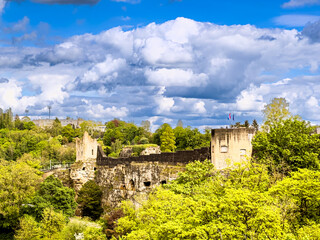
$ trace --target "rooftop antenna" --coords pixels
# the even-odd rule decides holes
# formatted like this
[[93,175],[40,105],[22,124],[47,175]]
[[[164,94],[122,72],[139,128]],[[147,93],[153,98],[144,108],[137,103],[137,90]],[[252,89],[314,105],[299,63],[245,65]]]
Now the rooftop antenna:
[[49,121],[50,119],[50,115],[52,106],[51,108],[50,104],[48,107],[49,113]]

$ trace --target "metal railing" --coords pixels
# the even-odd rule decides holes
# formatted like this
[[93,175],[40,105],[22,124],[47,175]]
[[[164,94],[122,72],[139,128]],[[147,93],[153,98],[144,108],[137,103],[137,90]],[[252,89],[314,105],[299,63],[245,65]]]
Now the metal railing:
[[69,169],[73,163],[74,162],[64,163],[57,163],[51,162],[51,159],[49,165],[43,166],[42,167],[40,170],[44,172],[46,171],[50,171],[56,169]]

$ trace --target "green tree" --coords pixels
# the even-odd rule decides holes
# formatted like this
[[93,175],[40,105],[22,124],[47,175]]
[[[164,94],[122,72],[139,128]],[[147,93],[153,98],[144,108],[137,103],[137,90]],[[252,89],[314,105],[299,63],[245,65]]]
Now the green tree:
[[150,125],[151,125],[149,120],[145,120],[147,121],[143,121],[141,122],[141,126],[146,132],[150,132]]
[[23,129],[31,130],[36,128],[36,124],[35,126],[34,122],[30,121],[24,121],[23,124]]
[[287,177],[283,181],[279,181],[275,186],[273,186],[270,190],[271,195],[275,196],[275,198],[279,200],[280,204],[283,208],[283,212],[286,212],[286,216],[294,229],[295,230],[300,227],[307,225],[311,222],[320,223],[320,172],[306,169],[300,169],[299,171],[293,172]]
[[244,125],[245,128],[249,128],[250,126],[249,121],[247,120],[245,120]]
[[24,129],[24,125],[22,121],[20,119],[18,115],[16,114],[14,122],[14,126],[16,129],[23,130]]
[[252,127],[254,128],[256,132],[259,130],[259,126],[255,118],[252,123]]
[[15,162],[11,161],[6,161],[0,160],[0,229],[3,228],[11,229],[15,228],[18,224],[18,220],[22,211],[22,207],[32,198],[36,191],[36,188],[40,182],[41,178],[38,174],[38,170],[31,167],[26,163],[22,161]]
[[57,235],[61,232],[64,227],[66,223],[66,218],[62,213],[58,212],[57,212],[51,207],[49,208],[44,209],[42,219],[40,223],[41,231],[42,234],[44,239],[58,239],[54,236],[57,234]]
[[268,132],[269,128],[286,119],[290,117],[291,115],[290,111],[289,110],[289,104],[286,100],[285,98],[273,98],[269,104],[265,105],[265,106],[262,112],[263,112],[264,116],[264,122],[262,127]]
[[15,239],[20,240],[40,240],[41,238],[41,228],[39,223],[33,217],[29,215],[26,215],[20,219],[20,224],[19,228],[16,232],[15,237]]
[[[212,165],[209,161],[204,163],[198,162],[188,164],[186,171],[180,174],[177,180],[170,184],[160,187],[150,194],[148,199],[141,207],[136,210],[127,203],[122,206],[125,216],[117,220],[116,232],[126,239],[242,239],[286,239],[288,235],[287,223],[283,224],[283,220],[280,208],[274,204],[274,200],[266,191],[268,180],[266,169],[262,166],[249,164],[244,166],[239,165],[236,170],[228,169],[222,174],[213,171]],[[259,187],[260,182],[264,187]],[[193,191],[185,191],[188,189]]]
[[27,240],[50,239],[62,239],[59,236],[66,223],[66,217],[61,213],[56,212],[51,208],[46,208],[44,211],[40,222],[37,222],[32,216],[26,215],[20,219],[20,229],[16,232],[15,239],[22,240]]
[[101,202],[102,192],[100,188],[93,180],[89,180],[89,181],[85,183],[79,191],[77,201],[79,205],[78,207],[81,211],[82,216],[87,216],[94,220],[98,219],[102,213],[103,211],[102,207],[101,206]]
[[320,140],[318,134],[312,134],[314,131],[314,127],[311,127],[309,123],[301,121],[296,118],[283,120],[278,124],[272,125],[268,132],[259,132],[254,138],[252,142],[253,148],[253,157],[254,161],[268,165],[270,171],[281,173],[286,175],[289,171],[296,170],[300,168],[319,169],[320,165],[319,159],[320,155]]
[[53,137],[55,137],[61,134],[62,126],[60,120],[57,118],[56,117],[52,125],[49,129],[48,132],[50,132]]
[[73,189],[63,186],[60,180],[52,176],[50,176],[40,185],[40,189],[39,189],[31,202],[31,204],[35,206],[28,210],[35,215],[38,220],[42,215],[45,208],[53,207],[56,210],[62,211],[66,216],[73,216],[77,205],[74,199],[75,197],[75,193]]
[[183,129],[183,123],[181,119],[179,119],[177,123],[177,127],[182,127]]
[[176,148],[175,143],[175,138],[174,133],[170,125],[165,128],[160,137],[161,145],[160,147],[162,152],[174,152]]
[[75,130],[73,128],[69,123],[68,125],[62,128],[61,133],[62,136],[67,138],[68,140],[68,142],[72,142],[72,141],[75,136]]

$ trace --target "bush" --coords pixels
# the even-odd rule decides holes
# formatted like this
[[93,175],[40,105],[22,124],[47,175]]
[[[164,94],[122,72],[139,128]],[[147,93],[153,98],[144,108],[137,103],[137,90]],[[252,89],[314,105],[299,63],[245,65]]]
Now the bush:
[[80,190],[79,193],[77,201],[79,205],[80,206],[78,206],[81,211],[82,216],[87,216],[95,220],[99,218],[103,211],[102,207],[101,206],[101,202],[102,192],[98,185],[92,180],[91,180],[87,182],[86,182]]

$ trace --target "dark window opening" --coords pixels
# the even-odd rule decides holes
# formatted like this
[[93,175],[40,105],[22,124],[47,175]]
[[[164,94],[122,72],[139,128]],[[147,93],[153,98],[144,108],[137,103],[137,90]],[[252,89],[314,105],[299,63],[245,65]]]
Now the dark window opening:
[[135,186],[134,181],[131,179],[129,183],[130,189],[130,190],[134,190]]
[[166,182],[168,181],[165,180],[161,181],[161,183],[162,185],[168,183]]
[[92,155],[94,155],[94,150],[92,148]]
[[94,167],[94,171],[96,171],[96,169],[98,168]]
[[144,181],[144,186],[149,187],[151,184],[151,182],[149,181],[145,182]]
[[82,170],[85,170],[85,167],[83,167]]

